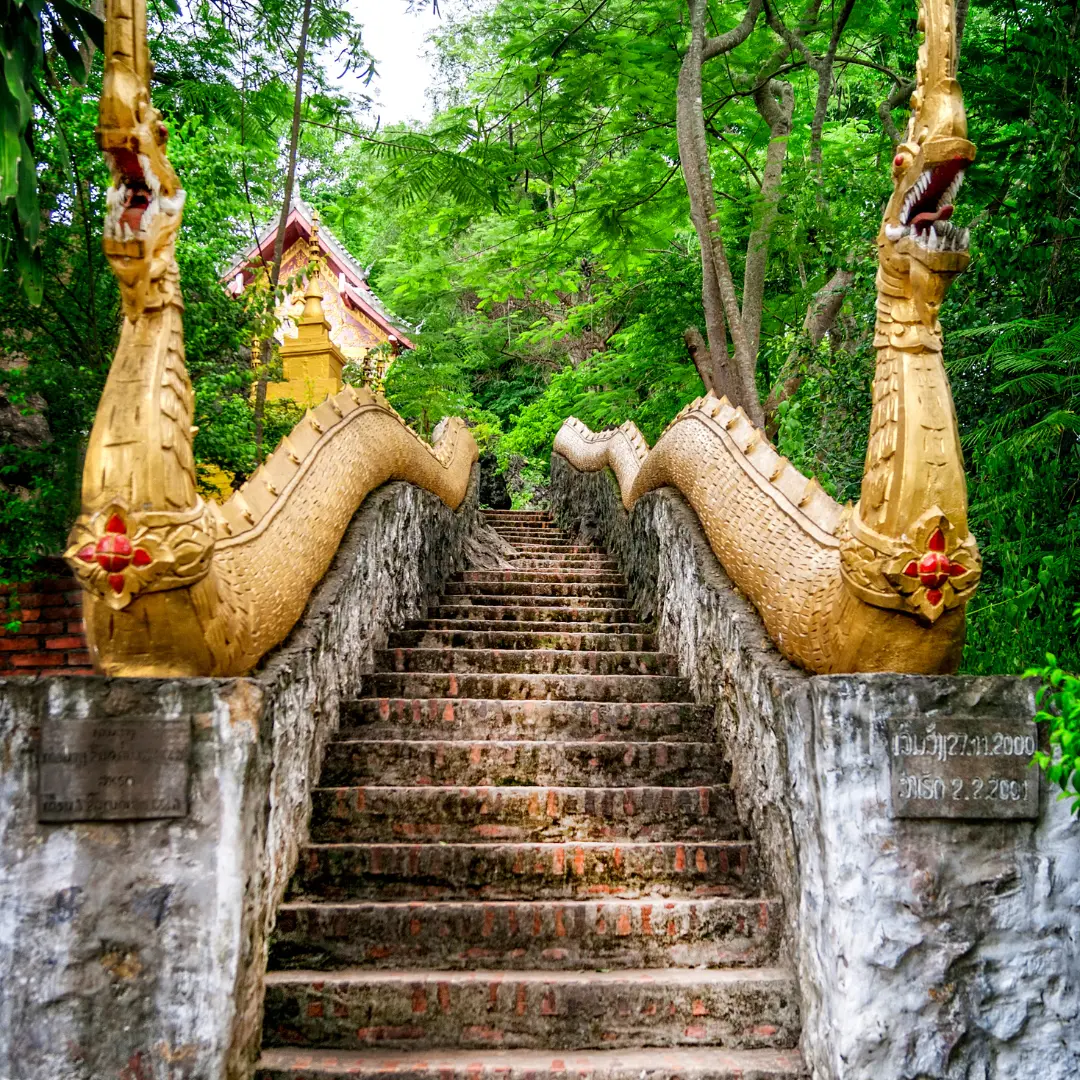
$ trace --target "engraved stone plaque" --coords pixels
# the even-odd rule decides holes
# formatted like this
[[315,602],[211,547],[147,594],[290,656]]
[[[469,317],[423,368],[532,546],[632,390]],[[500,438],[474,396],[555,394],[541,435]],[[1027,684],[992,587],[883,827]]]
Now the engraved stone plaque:
[[47,719],[43,722],[39,758],[39,821],[47,822],[130,820],[186,816],[191,723],[187,716],[172,720],[128,716],[121,718]]
[[1030,763],[1039,743],[1037,726],[1030,720],[957,716],[933,721],[918,719],[890,719],[888,726],[892,818],[1033,819],[1038,817],[1040,771]]

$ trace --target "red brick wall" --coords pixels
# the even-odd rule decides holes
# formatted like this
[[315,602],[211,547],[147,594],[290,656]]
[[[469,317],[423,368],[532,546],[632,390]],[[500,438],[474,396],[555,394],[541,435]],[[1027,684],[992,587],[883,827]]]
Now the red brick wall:
[[[87,648],[81,610],[81,592],[72,575],[60,559],[48,561],[46,576],[32,582],[0,588],[0,678],[21,675],[34,676],[57,675],[93,675]],[[20,620],[22,625],[15,633],[8,632],[3,625],[12,618]],[[8,609],[9,598],[13,589],[18,597],[16,611]]]

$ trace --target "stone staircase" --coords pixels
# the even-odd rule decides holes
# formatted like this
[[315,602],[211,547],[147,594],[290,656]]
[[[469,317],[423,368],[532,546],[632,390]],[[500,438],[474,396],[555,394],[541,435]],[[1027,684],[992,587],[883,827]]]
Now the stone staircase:
[[370,696],[354,702],[329,750],[314,801],[311,832],[272,939],[258,1080],[336,1080],[347,1077],[540,1080],[570,1074],[597,1079],[792,1080],[801,1076],[798,996],[791,974],[775,965],[780,904],[761,895],[754,846],[741,832],[709,709],[695,707],[673,657],[657,652],[653,630],[639,621],[614,562],[597,548],[577,545],[543,513],[488,511],[486,520],[520,552],[511,571],[466,570],[451,581],[430,618],[409,624],[378,656]]

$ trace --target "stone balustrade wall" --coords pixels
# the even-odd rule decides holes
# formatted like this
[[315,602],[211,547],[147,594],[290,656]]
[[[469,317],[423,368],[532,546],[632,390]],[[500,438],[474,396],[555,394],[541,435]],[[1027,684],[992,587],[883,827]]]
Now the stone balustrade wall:
[[1080,1075],[1080,834],[1065,805],[1043,788],[1038,822],[892,819],[886,726],[889,718],[1031,717],[1034,688],[1017,678],[927,677],[890,675],[810,676],[788,664],[771,645],[757,612],[733,587],[710,549],[694,513],[673,488],[650,493],[626,513],[610,472],[582,473],[554,454],[550,497],[558,523],[609,547],[622,566],[641,612],[657,622],[661,649],[676,653],[699,701],[716,705],[719,733],[731,758],[739,812],[760,846],[768,891],[784,900],[786,923],[783,955],[797,973],[802,999],[803,1053],[815,1080],[1063,1080]]
[[[341,701],[356,694],[389,630],[416,615],[436,596],[478,528],[476,469],[469,494],[456,514],[433,495],[405,483],[388,484],[367,498],[350,526],[334,563],[290,637],[250,677],[227,679],[0,679],[0,1080],[239,1080],[250,1076],[260,1030],[267,936],[307,831],[311,787],[318,782],[324,745],[337,726]],[[176,717],[192,717],[189,812],[183,819],[108,823],[41,824],[37,821],[38,739],[44,718]]]

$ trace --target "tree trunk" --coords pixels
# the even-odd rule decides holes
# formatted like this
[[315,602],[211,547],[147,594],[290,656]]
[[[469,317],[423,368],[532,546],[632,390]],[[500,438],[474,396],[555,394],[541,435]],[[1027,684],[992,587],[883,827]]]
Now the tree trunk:
[[718,396],[723,396],[723,391],[718,389],[717,374],[709,348],[704,338],[696,327],[692,326],[684,330],[683,335],[688,353],[701,379],[707,393],[712,393]]
[[[714,259],[710,222],[718,215],[707,146],[702,108],[702,74],[705,3],[701,0],[690,0],[692,31],[691,41],[680,71],[677,94],[677,133],[681,164],[689,196],[691,218],[699,239],[702,265],[702,293],[709,359],[702,377],[707,387],[719,396],[727,395],[733,403],[742,403],[738,381],[731,370],[724,313],[724,304]],[[695,364],[701,374],[704,361],[694,356]]]
[[[270,287],[272,294],[278,286],[284,248],[285,230],[292,201],[298,154],[303,98],[303,78],[312,4],[312,0],[305,0],[296,63],[296,75],[287,169],[281,214],[275,239],[274,256],[270,274]],[[267,371],[272,349],[272,336],[268,334],[261,347],[254,411],[256,454],[256,462],[261,463],[263,459],[264,416],[267,386]]]
[[[703,109],[702,66],[705,60],[729,51],[748,37],[763,7],[762,0],[751,0],[740,24],[717,38],[705,38],[706,0],[688,0],[691,38],[680,72],[676,105],[676,125],[681,164],[688,191],[691,218],[701,247],[703,279],[702,294],[714,391],[744,409],[755,424],[763,425],[764,416],[755,386],[756,344],[748,341],[731,271],[725,252],[709,157]],[[727,342],[729,334],[734,354],[729,353]]]
[[780,194],[780,182],[785,161],[794,105],[794,92],[790,83],[777,80],[771,80],[755,92],[754,99],[759,113],[769,126],[770,135],[761,187],[761,206],[758,219],[749,239],[744,278],[742,321],[748,355],[756,359],[759,344],[769,244],[778,213]]
[[810,157],[811,164],[815,172],[818,189],[816,199],[819,207],[824,209],[822,143],[823,129],[832,87],[832,75],[836,53],[840,38],[853,9],[855,0],[846,0],[844,6],[836,18],[827,51],[813,66],[818,79],[816,102],[811,124]]

